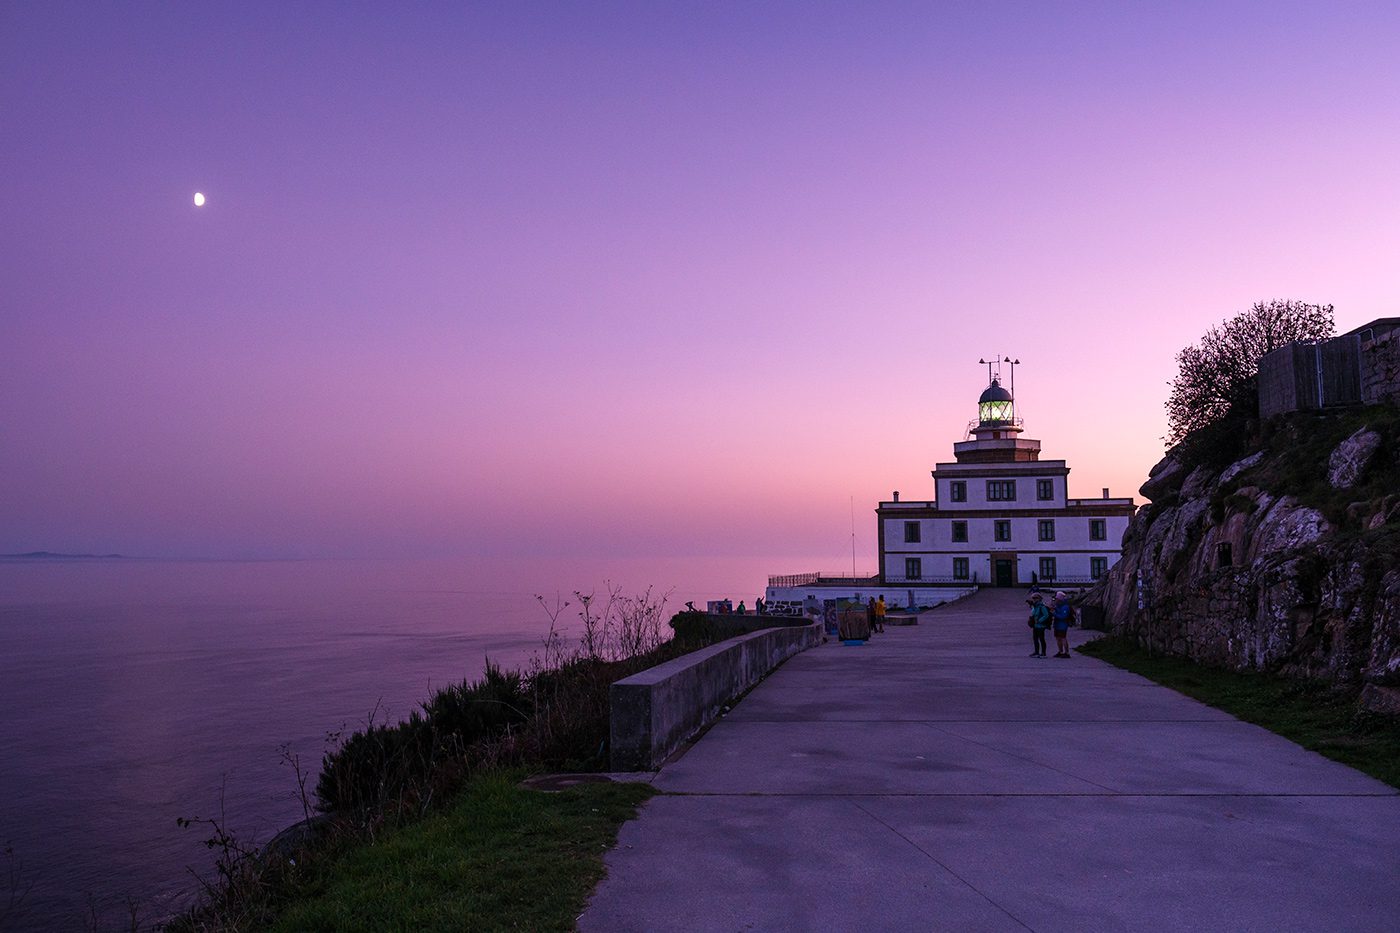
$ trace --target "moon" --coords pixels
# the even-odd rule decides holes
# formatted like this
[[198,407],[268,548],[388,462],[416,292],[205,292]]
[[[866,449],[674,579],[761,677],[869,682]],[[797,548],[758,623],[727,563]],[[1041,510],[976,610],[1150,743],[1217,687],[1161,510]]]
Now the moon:
[[204,194],[200,192],[196,192],[193,197],[193,202],[196,207],[200,207],[204,206],[206,200]]

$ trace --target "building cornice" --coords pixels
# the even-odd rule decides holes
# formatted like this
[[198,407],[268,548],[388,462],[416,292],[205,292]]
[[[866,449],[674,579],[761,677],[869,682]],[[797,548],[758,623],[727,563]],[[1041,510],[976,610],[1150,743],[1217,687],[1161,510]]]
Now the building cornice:
[[1118,504],[1031,508],[997,509],[971,509],[939,508],[935,505],[924,505],[914,506],[908,503],[880,502],[877,514],[892,518],[949,518],[958,520],[972,518],[994,518],[1001,519],[1023,517],[1050,518],[1057,517],[1131,517],[1137,507],[1132,504]]
[[1070,471],[1064,460],[973,463],[937,463],[931,474],[936,478],[955,475],[959,477],[1005,475],[1009,473],[1046,476],[1065,475]]
[[1020,555],[1049,556],[1075,554],[1086,554],[1092,556],[1102,556],[1106,554],[1122,554],[1121,543],[1103,548],[1039,548],[1029,544],[1019,546],[1015,549],[1009,551],[980,546],[962,550],[947,549],[931,550],[890,550],[889,557],[949,556],[990,555],[1001,557]]

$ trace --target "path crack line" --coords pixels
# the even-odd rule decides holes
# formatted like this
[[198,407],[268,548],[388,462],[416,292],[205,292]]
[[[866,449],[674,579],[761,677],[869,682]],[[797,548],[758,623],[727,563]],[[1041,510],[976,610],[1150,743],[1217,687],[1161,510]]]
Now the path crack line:
[[1005,915],[1025,930],[1032,930],[1032,928],[1009,910],[930,852],[889,823],[856,801],[852,800],[854,806],[943,869],[947,873]]
[[1102,789],[1111,794],[1117,794],[1116,789],[1054,766],[1036,760],[968,737],[959,735],[939,727],[933,723],[926,723],[929,727],[947,736],[969,742],[985,749],[1035,765],[1072,778]]

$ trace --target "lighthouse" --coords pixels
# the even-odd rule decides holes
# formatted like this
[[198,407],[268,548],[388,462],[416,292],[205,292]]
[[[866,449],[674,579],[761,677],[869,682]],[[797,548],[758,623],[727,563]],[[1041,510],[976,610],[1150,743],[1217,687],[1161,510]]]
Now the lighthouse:
[[[1006,587],[1040,585],[1058,588],[1083,588],[1104,575],[1121,555],[1121,540],[1136,507],[1132,498],[1112,498],[1106,488],[1101,498],[1069,499],[1067,461],[1041,459],[1041,441],[1027,437],[1016,406],[1014,375],[1019,360],[999,358],[987,364],[987,380],[976,399],[976,418],[968,423],[964,438],[952,444],[953,459],[933,467],[933,498],[922,501],[894,496],[876,506],[879,572],[871,578],[831,577],[818,573],[771,575],[765,599],[776,611],[800,613],[805,600],[814,596],[835,607],[838,601],[883,596],[890,606],[934,605],[986,586]],[[1008,364],[1008,381],[992,367]]]
[[1041,441],[1024,436],[1024,428],[1015,408],[1014,367],[1018,361],[999,359],[993,362],[1011,364],[1011,388],[988,363],[988,381],[977,399],[975,420],[968,425],[966,439],[953,444],[953,461],[937,463],[932,471],[934,498],[926,502],[892,501],[879,503],[880,578],[890,585],[975,583],[980,586],[1057,585],[1083,586],[1102,576],[1120,555],[1122,535],[1135,508],[1133,500],[1112,498],[1068,499],[1066,460],[1041,460]]

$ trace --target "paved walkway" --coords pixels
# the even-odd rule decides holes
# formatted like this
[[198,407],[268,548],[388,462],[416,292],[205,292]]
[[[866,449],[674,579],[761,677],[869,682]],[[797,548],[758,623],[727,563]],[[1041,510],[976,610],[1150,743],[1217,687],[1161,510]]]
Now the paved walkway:
[[863,648],[829,644],[791,659],[654,781],[662,791],[623,832],[607,860],[608,874],[579,923],[583,931],[892,930],[1327,930],[1400,929],[1400,795],[1375,780],[1124,671],[1076,654],[1072,660],[1031,659],[1021,592],[986,591],[925,616],[918,627],[889,629]]

